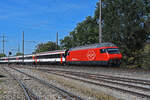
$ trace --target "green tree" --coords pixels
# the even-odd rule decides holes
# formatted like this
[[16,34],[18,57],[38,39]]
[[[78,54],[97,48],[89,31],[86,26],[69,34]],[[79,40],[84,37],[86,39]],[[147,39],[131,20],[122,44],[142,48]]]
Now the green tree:
[[0,59],[2,57],[6,57],[6,55],[2,53],[0,55]]
[[61,42],[61,47],[65,49],[69,49],[69,48],[73,47],[73,45],[72,38],[68,36],[65,36],[67,37],[63,37],[65,38],[60,40]]
[[148,15],[149,10],[148,7],[149,5],[147,0],[104,0],[103,5],[103,22],[104,20],[103,29],[103,35],[104,41],[107,41],[112,42],[120,46],[121,50],[124,55],[127,64],[136,64],[140,62],[139,59],[140,57],[141,59],[141,53],[143,49],[145,41],[146,41],[148,35],[146,31],[143,29],[145,28],[144,23],[146,22]]
[[17,51],[16,56],[18,56],[22,55],[22,53],[18,52]]
[[36,46],[35,54],[36,53],[48,51],[51,51],[60,49],[60,46],[58,45],[56,45],[56,43],[50,41],[46,43],[41,43]]
[[145,30],[148,34],[150,37],[150,17],[145,23]]
[[[102,41],[105,42],[111,42],[115,44],[120,47],[121,51],[124,56],[124,61],[128,64],[134,64],[139,65],[142,63],[140,59],[142,55],[141,55],[143,50],[144,44],[147,39],[148,35],[148,31],[147,33],[146,28],[145,21],[146,23],[150,16],[149,11],[150,13],[150,4],[149,0],[103,0],[102,5]],[[61,41],[61,45],[66,44],[62,46],[70,47],[74,47],[75,46],[89,44],[98,43],[98,33],[99,13],[99,3],[97,3],[94,16],[93,17],[89,16],[83,21],[78,24],[77,25],[75,29],[66,37],[62,40]]]

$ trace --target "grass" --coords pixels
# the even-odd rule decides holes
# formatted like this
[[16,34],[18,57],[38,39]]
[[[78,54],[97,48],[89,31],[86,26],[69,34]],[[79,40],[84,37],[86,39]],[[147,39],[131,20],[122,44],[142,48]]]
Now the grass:
[[2,80],[0,80],[0,83],[4,81]]
[[[144,48],[142,52],[141,50],[142,54],[140,58],[139,57],[135,64],[131,64],[126,66],[129,68],[139,68],[140,67],[144,69],[150,69],[150,43],[146,43],[144,46]],[[130,61],[131,59],[131,62],[134,58],[135,57],[131,57],[127,60]]]
[[150,51],[150,42],[149,44],[145,44],[144,51],[145,53],[149,53]]
[[[0,94],[3,94],[4,92],[1,88],[0,90]],[[0,85],[3,81],[4,80],[0,80]]]
[[0,89],[0,94],[4,94],[4,91]]

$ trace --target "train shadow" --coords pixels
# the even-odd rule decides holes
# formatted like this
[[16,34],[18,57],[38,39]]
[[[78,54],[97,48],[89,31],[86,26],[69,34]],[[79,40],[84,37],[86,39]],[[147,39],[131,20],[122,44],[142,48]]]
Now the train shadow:
[[0,78],[4,78],[5,76],[4,75],[0,75]]

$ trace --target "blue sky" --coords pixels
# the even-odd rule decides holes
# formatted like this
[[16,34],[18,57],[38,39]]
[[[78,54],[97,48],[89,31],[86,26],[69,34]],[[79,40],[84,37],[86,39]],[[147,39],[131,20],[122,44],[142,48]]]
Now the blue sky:
[[[86,17],[87,16],[93,16],[96,5],[96,3],[100,0],[1,0],[0,5],[0,36],[5,35],[6,37],[7,42],[5,44],[5,53],[8,54],[8,51],[12,51],[14,55],[17,51],[13,50],[18,48],[18,44],[20,44],[20,51],[22,51],[21,46],[22,48],[22,31],[26,32],[25,33],[25,40],[28,41],[36,41],[36,43],[29,42],[25,42],[25,53],[28,54],[32,53],[35,48],[35,45],[42,42],[52,41],[56,41],[56,32],[60,33],[59,34],[59,39],[61,39],[68,35],[76,26],[79,22],[83,21]],[[0,42],[0,52],[2,52],[2,42]],[[3,39],[1,38],[0,38],[1,41]]]

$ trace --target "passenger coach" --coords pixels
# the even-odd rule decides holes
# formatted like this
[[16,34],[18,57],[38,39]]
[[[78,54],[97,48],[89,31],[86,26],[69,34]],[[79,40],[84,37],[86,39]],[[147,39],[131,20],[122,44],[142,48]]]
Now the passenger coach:
[[65,50],[56,50],[58,51],[53,51],[38,53],[33,55],[33,58],[36,63],[43,64],[48,64],[49,62],[49,64],[53,63],[57,63],[62,64],[65,62],[65,56],[64,58]]
[[46,64],[59,63],[61,64],[65,62],[65,60],[64,56],[65,50],[56,50],[58,51],[53,51],[38,53],[36,54],[24,55],[24,58],[23,56],[19,56],[5,57],[0,58],[0,63],[4,63],[15,64]]

